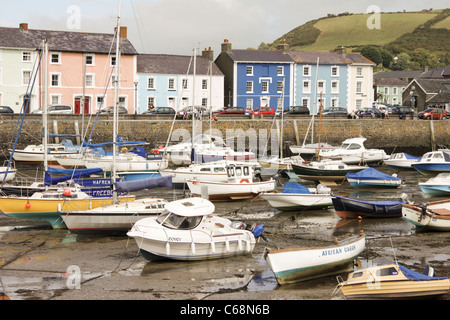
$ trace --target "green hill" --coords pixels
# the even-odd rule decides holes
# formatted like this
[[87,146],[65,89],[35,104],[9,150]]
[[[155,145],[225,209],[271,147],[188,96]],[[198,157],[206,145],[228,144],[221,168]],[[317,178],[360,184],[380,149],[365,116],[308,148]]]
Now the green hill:
[[260,48],[275,48],[285,40],[292,50],[305,51],[332,51],[339,47],[345,47],[349,51],[359,52],[363,46],[372,46],[385,49],[394,55],[404,52],[411,52],[419,48],[425,49],[437,57],[436,61],[445,64],[450,63],[450,8],[441,10],[424,10],[420,12],[410,12],[380,13],[380,29],[371,29],[367,27],[367,21],[373,14],[357,14],[345,13],[326,17],[310,21],[288,32],[270,44],[261,43]]

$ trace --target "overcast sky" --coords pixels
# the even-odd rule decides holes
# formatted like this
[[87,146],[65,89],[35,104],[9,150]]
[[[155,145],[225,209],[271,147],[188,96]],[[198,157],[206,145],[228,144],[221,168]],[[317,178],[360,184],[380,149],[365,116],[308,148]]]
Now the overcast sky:
[[[156,53],[190,55],[195,47],[200,50],[210,47],[214,50],[216,58],[219,53],[220,45],[224,39],[229,39],[235,49],[257,48],[261,42],[269,43],[295,28],[311,20],[325,16],[329,13],[339,14],[343,12],[358,13],[366,13],[369,7],[375,5],[383,12],[414,11],[431,8],[438,9],[450,7],[448,0],[383,0],[376,1],[356,0],[339,1],[329,0],[305,1],[301,0],[122,0],[121,24],[128,27],[128,36],[139,53]],[[12,1],[0,0],[0,27],[18,27],[20,23],[27,22],[30,29],[39,29],[69,31],[112,33],[116,24],[119,5],[119,0],[21,0]]]

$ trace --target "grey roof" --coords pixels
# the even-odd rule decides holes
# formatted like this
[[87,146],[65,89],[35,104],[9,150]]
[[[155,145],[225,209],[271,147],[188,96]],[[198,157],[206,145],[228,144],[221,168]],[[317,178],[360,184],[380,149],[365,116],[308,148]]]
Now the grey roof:
[[450,84],[450,79],[427,79],[419,78],[414,80],[426,93],[437,93],[445,91],[449,91],[445,85],[449,86]]
[[289,54],[283,52],[279,50],[249,50],[233,49],[232,51],[227,53],[232,60],[236,62],[257,62],[278,63],[294,63],[294,61]]
[[[189,69],[189,74],[193,74],[193,67],[194,63],[192,57],[193,56],[170,55],[164,54],[142,54],[137,56],[137,72],[140,73],[169,74],[175,74],[180,75],[187,74]],[[209,69],[210,61],[206,58],[198,56],[196,60],[196,74],[203,75],[209,75]],[[212,63],[212,75],[224,75],[214,63]]]
[[420,78],[434,78],[439,79],[450,76],[450,65],[446,65],[448,66],[434,68],[425,72],[420,75]]
[[411,79],[419,77],[424,71],[422,70],[411,70],[407,71],[400,71],[380,72],[374,73],[374,77],[375,79],[386,78],[409,79]]
[[[79,32],[59,31],[39,30],[29,29],[25,32],[18,28],[0,28],[0,48],[30,49],[37,49],[41,46],[42,40],[47,39],[50,51],[70,52],[93,53],[99,53],[108,54],[111,48],[114,54],[115,48],[114,33],[108,34]],[[129,40],[122,38],[121,45],[121,53],[127,55],[134,55],[138,53]]]
[[450,103],[450,91],[444,91],[437,94],[427,101],[428,104],[433,104],[433,103],[437,104],[441,104]]
[[321,65],[325,64],[326,65],[352,64],[369,64],[374,65],[376,64],[364,57],[359,54],[350,53],[327,52],[318,52],[296,51],[290,51],[289,53],[295,62],[300,63],[316,64],[319,57],[319,64]]
[[374,85],[379,86],[405,86],[405,88],[408,84],[408,82],[404,80],[397,78],[378,78],[380,79],[375,79],[374,84]]

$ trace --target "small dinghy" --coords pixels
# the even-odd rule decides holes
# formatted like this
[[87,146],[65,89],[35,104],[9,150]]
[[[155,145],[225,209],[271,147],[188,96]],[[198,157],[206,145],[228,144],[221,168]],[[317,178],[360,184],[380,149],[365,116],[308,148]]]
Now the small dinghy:
[[402,179],[397,177],[394,175],[389,175],[381,172],[371,167],[365,169],[355,173],[347,173],[346,177],[351,186],[356,188],[363,187],[378,187],[395,188],[399,187],[402,183]]

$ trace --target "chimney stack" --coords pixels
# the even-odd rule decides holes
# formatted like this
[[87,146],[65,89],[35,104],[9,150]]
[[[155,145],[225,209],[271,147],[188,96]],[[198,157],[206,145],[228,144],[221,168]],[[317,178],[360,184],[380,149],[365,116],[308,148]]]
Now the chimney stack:
[[224,52],[228,53],[232,51],[232,47],[231,44],[228,39],[224,39],[224,41],[221,46],[221,51]]
[[[127,37],[127,27],[125,26],[121,26],[120,29],[120,38],[126,39]],[[117,27],[115,27],[115,32],[116,34]]]
[[208,59],[209,61],[213,61],[214,59],[214,51],[210,49],[212,48],[210,46],[209,49],[207,49],[205,48],[202,52],[202,57]]
[[19,27],[22,32],[27,33],[28,31],[28,23],[20,23]]
[[283,43],[278,45],[278,50],[280,50],[284,52],[287,52],[289,48],[289,46],[286,42],[286,40],[283,40]]

